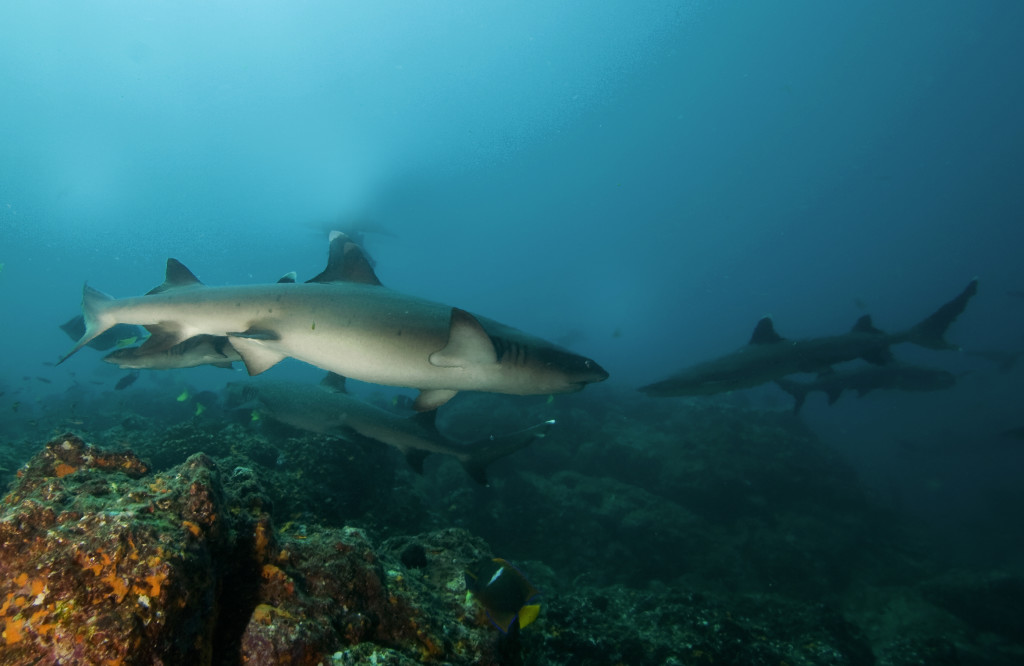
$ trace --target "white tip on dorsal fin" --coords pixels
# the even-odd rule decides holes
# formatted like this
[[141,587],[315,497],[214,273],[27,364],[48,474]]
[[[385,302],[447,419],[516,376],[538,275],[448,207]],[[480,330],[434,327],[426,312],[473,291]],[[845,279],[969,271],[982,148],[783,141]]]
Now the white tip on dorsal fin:
[[199,287],[205,286],[186,266],[177,260],[172,258],[168,258],[166,267],[165,280],[162,284],[148,292],[147,295],[162,293],[172,289]]
[[380,282],[375,273],[371,263],[360,246],[353,241],[345,234],[339,231],[332,231],[330,235],[330,245],[328,262],[326,268],[318,275],[306,282],[313,283],[352,282],[380,286]]

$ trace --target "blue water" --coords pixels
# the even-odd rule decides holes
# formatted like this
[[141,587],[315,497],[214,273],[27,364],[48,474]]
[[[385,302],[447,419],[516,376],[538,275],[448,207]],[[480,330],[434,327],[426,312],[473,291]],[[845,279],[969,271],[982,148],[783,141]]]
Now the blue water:
[[[60,367],[49,366],[71,343],[56,326],[77,312],[83,280],[118,297],[140,294],[161,282],[165,257],[177,257],[209,285],[270,281],[293,269],[306,280],[323,267],[328,229],[370,223],[388,231],[365,236],[382,282],[396,289],[465,308],[551,339],[564,339],[611,371],[603,390],[623,392],[743,345],[759,317],[771,313],[782,336],[807,337],[844,331],[865,311],[886,331],[908,327],[979,276],[980,293],[948,335],[967,349],[1024,350],[1024,300],[1007,292],[1024,289],[1024,79],[1021,75],[1024,4],[1016,2],[790,2],[301,2],[3,3],[0,12],[0,309],[0,388],[26,405],[12,419],[83,378],[111,384],[121,375],[88,349]],[[1022,509],[1020,444],[995,434],[1024,423],[1022,366],[1006,374],[963,354],[899,348],[900,357],[964,374],[956,388],[945,393],[872,395],[826,407],[820,395],[811,398],[803,416],[822,437],[857,464],[869,485],[893,503],[962,530],[999,510]],[[786,397],[770,387],[751,392],[756,405],[786,409]],[[224,371],[197,369],[189,381],[224,383]]]

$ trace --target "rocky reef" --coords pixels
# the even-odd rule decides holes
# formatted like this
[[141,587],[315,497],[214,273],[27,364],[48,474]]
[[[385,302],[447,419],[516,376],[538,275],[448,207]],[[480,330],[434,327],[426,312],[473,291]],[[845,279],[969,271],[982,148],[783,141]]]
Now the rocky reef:
[[[1024,648],[1016,629],[1024,618],[1023,579],[1014,573],[952,570],[930,555],[918,530],[873,507],[847,465],[790,416],[716,402],[616,404],[596,411],[569,399],[554,407],[526,402],[522,410],[556,409],[560,433],[491,469],[492,485],[479,488],[454,461],[430,462],[423,477],[411,472],[399,455],[372,442],[348,442],[250,423],[236,425],[200,415],[163,428],[132,415],[98,432],[57,435],[16,470],[0,507],[0,664],[717,664],[942,665],[1020,663]],[[494,556],[513,559],[540,592],[541,616],[528,628],[499,632],[466,589],[464,573],[472,563]],[[464,401],[448,417],[471,429],[475,413],[516,421],[529,417]]]

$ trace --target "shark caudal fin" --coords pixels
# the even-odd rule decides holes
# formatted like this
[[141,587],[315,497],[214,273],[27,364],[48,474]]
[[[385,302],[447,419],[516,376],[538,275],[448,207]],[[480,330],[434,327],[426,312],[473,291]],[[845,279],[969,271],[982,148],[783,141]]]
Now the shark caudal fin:
[[958,296],[943,305],[932,314],[906,332],[906,341],[927,348],[941,350],[959,349],[959,346],[948,342],[945,338],[945,333],[948,328],[964,310],[967,304],[977,291],[978,279],[974,278]]
[[468,474],[478,483],[482,485],[488,485],[486,474],[486,467],[496,460],[522,449],[531,444],[534,440],[545,437],[550,429],[556,422],[552,419],[526,429],[502,436],[494,436],[466,445],[467,454],[460,457],[460,461]]
[[85,284],[83,288],[83,294],[82,307],[85,330],[73,348],[59,359],[58,365],[64,361],[92,340],[113,326],[116,322],[104,316],[104,314],[115,300],[110,296]]

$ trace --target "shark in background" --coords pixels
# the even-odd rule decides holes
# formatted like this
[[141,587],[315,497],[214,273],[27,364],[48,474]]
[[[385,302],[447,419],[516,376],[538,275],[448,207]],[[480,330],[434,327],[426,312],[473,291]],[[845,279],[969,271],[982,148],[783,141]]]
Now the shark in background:
[[864,364],[855,368],[839,370],[829,370],[822,373],[813,381],[801,382],[784,378],[775,379],[775,383],[794,398],[794,415],[799,413],[809,393],[819,391],[826,394],[829,406],[833,404],[847,391],[855,391],[859,398],[875,390],[932,391],[952,388],[956,383],[957,379],[955,375],[945,370],[894,362],[883,365]]
[[319,386],[292,382],[261,380],[228,383],[225,402],[229,408],[257,410],[260,415],[299,429],[349,440],[360,438],[379,442],[397,449],[416,472],[422,474],[424,461],[431,453],[454,457],[476,482],[487,485],[486,469],[489,464],[526,447],[536,440],[545,437],[555,421],[549,420],[520,431],[465,444],[452,441],[439,432],[435,424],[436,410],[403,417],[353,397],[345,390],[345,378],[330,372]]
[[215,336],[202,334],[190,338],[162,351],[148,352],[144,351],[142,346],[118,349],[106,355],[103,361],[128,369],[179,369],[197,367],[201,365],[212,365],[219,368],[232,369],[233,363],[242,360],[225,336]]
[[890,346],[907,343],[938,350],[959,349],[945,339],[945,332],[961,313],[977,291],[977,278],[958,295],[917,324],[902,332],[888,334],[874,327],[870,315],[863,315],[849,332],[839,335],[799,340],[789,340],[776,333],[770,317],[764,317],[758,323],[748,344],[736,351],[713,360],[691,366],[666,379],[641,387],[640,391],[652,396],[669,396],[706,395],[753,387],[796,373],[820,373],[839,363],[860,359],[879,366],[893,361]]
[[151,336],[134,352],[142,356],[162,352],[198,335],[226,337],[251,375],[258,375],[289,356],[331,372],[367,382],[420,389],[415,408],[422,412],[443,405],[461,389],[520,395],[576,392],[589,383],[603,381],[609,374],[594,361],[503,324],[456,308],[395,292],[382,286],[365,254],[341,232],[333,232],[327,268],[308,282],[211,287],[202,284],[183,264],[169,258],[165,282],[142,297],[116,299],[85,285],[82,304],[86,331],[63,361],[115,324],[143,325]]

